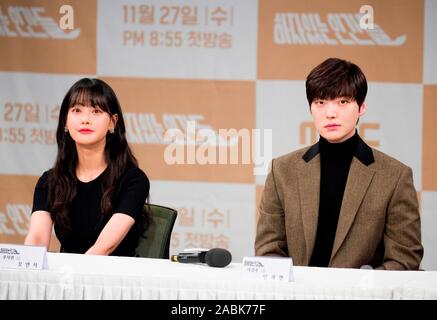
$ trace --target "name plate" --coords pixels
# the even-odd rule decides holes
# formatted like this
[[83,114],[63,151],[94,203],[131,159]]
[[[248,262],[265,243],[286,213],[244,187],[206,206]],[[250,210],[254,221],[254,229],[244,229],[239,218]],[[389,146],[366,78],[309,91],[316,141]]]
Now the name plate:
[[45,246],[29,246],[14,244],[0,244],[0,268],[4,268],[21,269],[30,270],[47,269],[47,251]]
[[244,257],[243,262],[242,277],[246,278],[267,280],[271,280],[285,282],[289,282],[294,281],[293,268],[292,258],[278,257]]

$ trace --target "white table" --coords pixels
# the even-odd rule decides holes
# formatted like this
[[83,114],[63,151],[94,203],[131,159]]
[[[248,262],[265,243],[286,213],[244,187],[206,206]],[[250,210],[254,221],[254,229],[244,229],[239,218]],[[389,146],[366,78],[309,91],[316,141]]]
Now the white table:
[[287,283],[258,280],[249,280],[241,277],[241,264],[233,263],[225,268],[213,268],[203,264],[185,264],[172,262],[168,260],[119,257],[93,256],[59,253],[48,253],[49,270],[34,270],[0,269],[0,300],[11,299],[205,299],[241,299],[248,300],[271,299],[437,299],[437,272],[429,271],[387,271],[301,267],[294,267],[295,281]]

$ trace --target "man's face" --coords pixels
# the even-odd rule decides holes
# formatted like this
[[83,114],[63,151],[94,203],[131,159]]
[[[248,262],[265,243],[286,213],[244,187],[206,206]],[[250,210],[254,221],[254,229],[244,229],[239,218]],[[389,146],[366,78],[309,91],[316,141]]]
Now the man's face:
[[340,97],[332,100],[322,99],[315,99],[311,104],[311,112],[315,126],[320,135],[328,141],[332,143],[339,143],[344,141],[353,136],[355,132],[355,128],[358,118],[365,113],[366,109],[365,102],[359,109],[357,102],[348,98]]

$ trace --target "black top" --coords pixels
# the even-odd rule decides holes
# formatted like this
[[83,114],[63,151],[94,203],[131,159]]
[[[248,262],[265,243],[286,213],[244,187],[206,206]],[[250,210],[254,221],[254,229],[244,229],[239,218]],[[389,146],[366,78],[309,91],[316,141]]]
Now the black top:
[[320,196],[318,222],[315,243],[309,266],[328,267],[333,247],[341,206],[351,162],[357,148],[359,137],[355,131],[354,136],[341,143],[330,143],[321,136],[319,141],[321,165],[320,188]]
[[[107,169],[92,181],[86,183],[77,180],[77,193],[72,203],[69,215],[72,230],[68,235],[60,236],[55,223],[55,232],[61,244],[61,252],[76,253],[85,253],[96,241],[103,228],[109,220],[110,216],[106,217],[101,221],[101,214],[100,203],[103,192],[102,182],[105,174],[107,174]],[[115,250],[110,254],[116,256],[134,256],[139,239],[139,218],[143,211],[145,201],[149,193],[150,184],[148,179],[144,172],[136,166],[132,166],[123,173],[114,194],[112,204],[114,213],[121,213],[126,214],[135,219],[135,223],[126,236]],[[35,188],[32,212],[41,210],[50,212],[47,204],[48,186],[47,188],[48,170],[40,178]]]

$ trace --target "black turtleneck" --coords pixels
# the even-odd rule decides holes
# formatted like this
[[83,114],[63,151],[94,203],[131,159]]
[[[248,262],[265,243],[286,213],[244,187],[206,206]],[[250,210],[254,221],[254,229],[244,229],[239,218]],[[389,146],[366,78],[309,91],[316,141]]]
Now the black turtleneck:
[[321,165],[320,188],[320,197],[318,221],[315,243],[309,266],[327,267],[329,263],[332,251],[343,197],[351,162],[357,147],[357,143],[359,139],[357,132],[353,136],[344,142],[338,143],[330,143],[325,139],[321,137],[319,141]]

